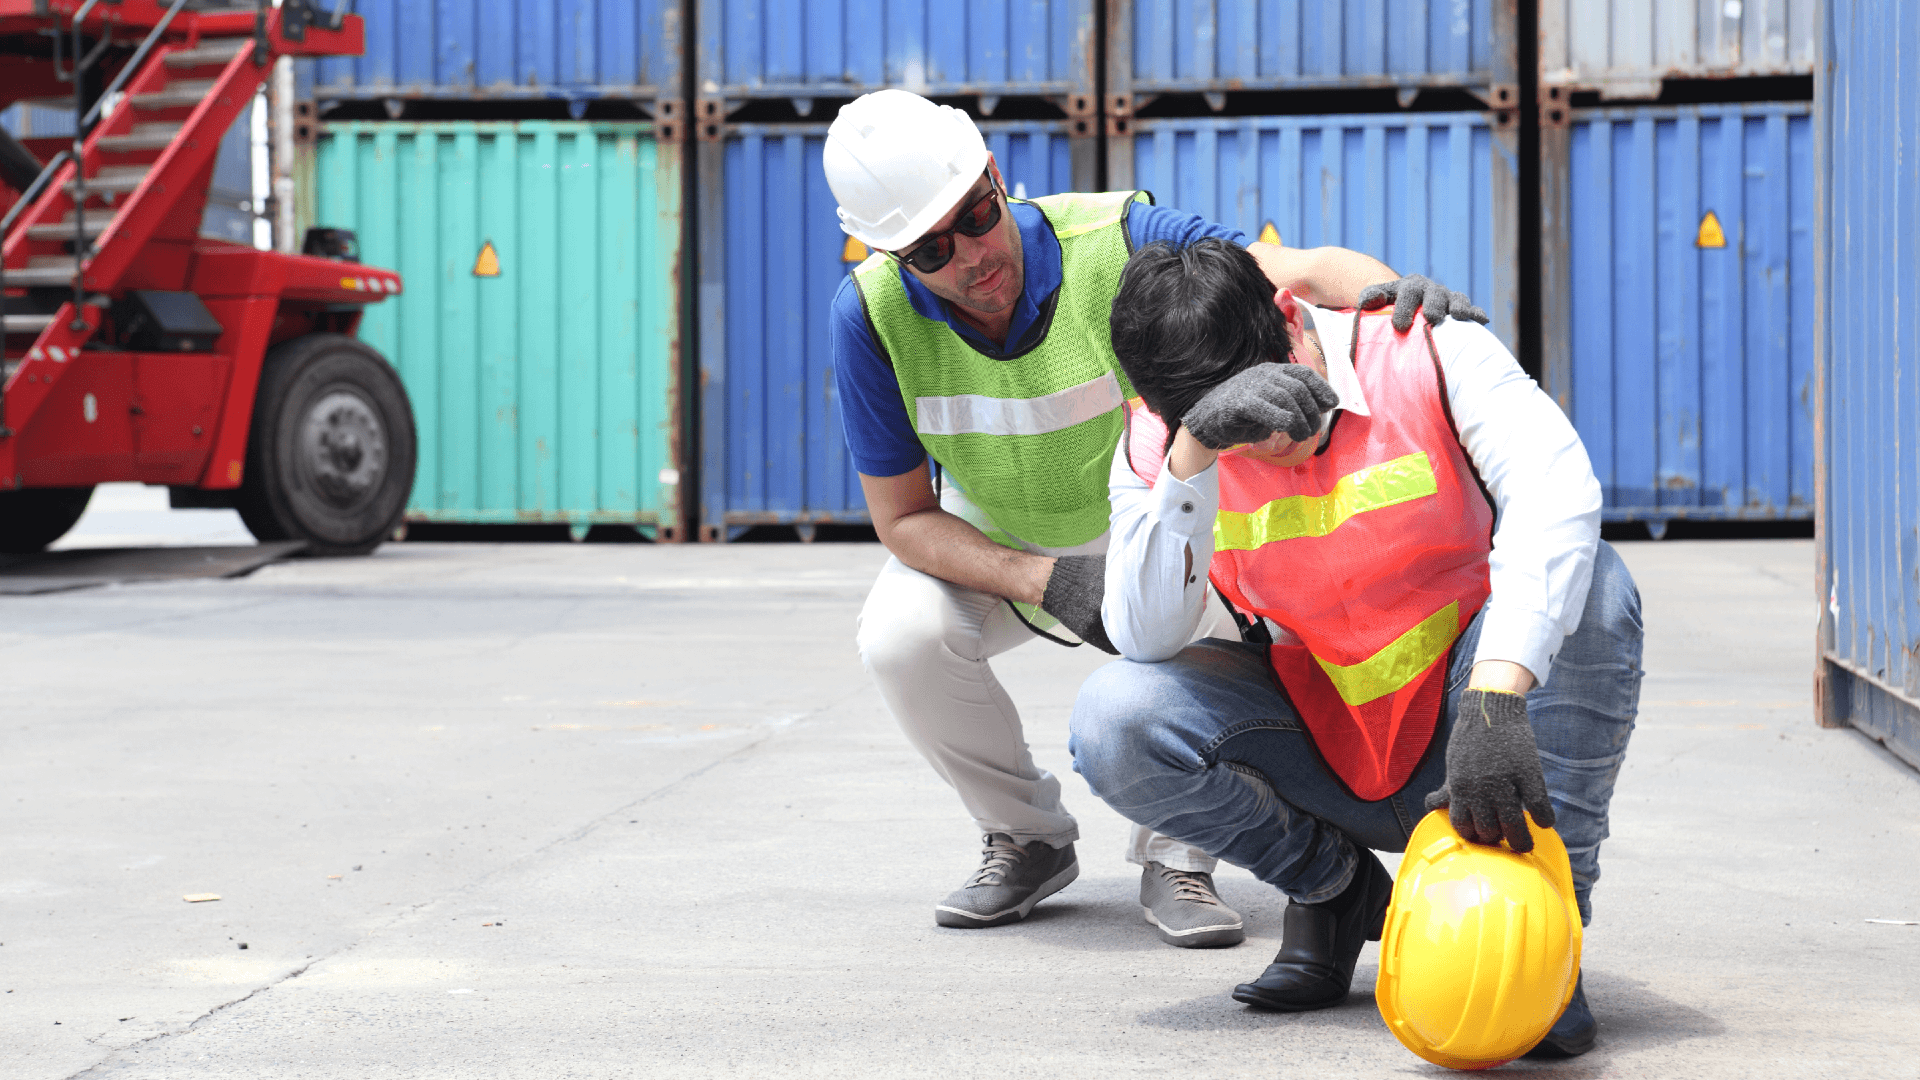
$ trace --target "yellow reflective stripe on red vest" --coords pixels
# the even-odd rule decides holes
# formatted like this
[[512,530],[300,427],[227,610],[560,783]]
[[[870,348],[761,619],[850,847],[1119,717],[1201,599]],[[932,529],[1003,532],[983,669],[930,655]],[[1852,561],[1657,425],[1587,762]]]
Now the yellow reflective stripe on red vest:
[[1215,551],[1253,550],[1270,543],[1291,539],[1326,536],[1353,516],[1438,493],[1437,481],[1427,452],[1421,451],[1365,468],[1340,479],[1328,494],[1321,496],[1296,495],[1278,499],[1248,513],[1219,510],[1214,524]]
[[1327,674],[1344,702],[1351,706],[1357,706],[1398,691],[1423,673],[1450,648],[1459,631],[1459,604],[1456,600],[1427,618],[1370,658],[1350,666],[1335,665],[1316,656],[1315,660]]

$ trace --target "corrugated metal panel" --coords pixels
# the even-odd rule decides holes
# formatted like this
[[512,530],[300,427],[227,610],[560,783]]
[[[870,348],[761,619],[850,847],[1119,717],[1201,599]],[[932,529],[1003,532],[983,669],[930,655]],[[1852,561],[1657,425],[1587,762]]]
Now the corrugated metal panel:
[[1814,20],[1816,0],[1539,0],[1540,68],[1542,85],[1598,89],[1609,97],[1657,97],[1661,80],[1668,77],[1721,77],[1812,73],[1815,47]]
[[[702,536],[730,539],[753,524],[868,520],[864,499],[845,447],[830,368],[828,318],[832,297],[853,265],[821,164],[826,125],[740,125],[729,128],[724,143],[700,143],[701,252]],[[1092,187],[1091,156],[1082,153],[1076,180],[1075,145],[1066,122],[987,122],[980,125],[1012,191],[1031,197]]]
[[1108,93],[1141,93],[1378,86],[1485,86],[1494,81],[1495,4],[1489,0],[1410,0],[1389,4],[1373,0],[1109,0]]
[[1821,204],[1820,458],[1821,718],[1829,724],[1852,723],[1920,767],[1920,364],[1913,358],[1920,347],[1920,271],[1920,156],[1920,107],[1920,13],[1904,0],[1830,0],[1824,17],[1819,151],[1823,156]]
[[926,0],[699,0],[697,82],[699,94],[723,97],[780,97],[851,96],[892,85],[924,94],[1084,95],[1086,114],[1093,112],[1095,29],[1093,0],[980,0],[962,5]]
[[1565,231],[1544,240],[1568,269],[1567,296],[1546,296],[1544,304],[1565,308],[1568,340],[1546,342],[1555,379],[1548,388],[1570,412],[1604,488],[1607,519],[1661,522],[1673,518],[1806,518],[1812,516],[1813,181],[1810,109],[1805,103],[1759,104],[1575,111],[1567,138],[1568,160],[1543,171],[1564,171],[1570,205],[1558,217]]
[[1516,323],[1512,288],[1495,281],[1511,282],[1515,251],[1495,251],[1496,216],[1515,214],[1515,207],[1495,207],[1493,171],[1515,164],[1496,155],[1488,115],[1479,113],[1391,114],[1135,120],[1130,141],[1109,142],[1109,184],[1151,190],[1157,201],[1237,228],[1256,239],[1270,223],[1285,246],[1339,245],[1374,256],[1403,274],[1422,273],[1472,296],[1495,316],[1494,328],[1512,348]]
[[[406,284],[403,296],[368,308],[359,335],[395,362],[412,398],[419,431],[419,471],[408,511],[409,520],[469,522],[611,522],[678,525],[679,272],[681,176],[678,146],[656,144],[648,124],[559,122],[479,123],[337,123],[323,127],[316,162],[316,223],[356,230],[365,261],[399,270]],[[482,251],[497,257],[497,275],[487,275]]]
[[682,40],[680,0],[359,0],[358,11],[366,20],[366,54],[322,59],[316,63],[314,93],[321,98],[389,97],[508,98],[680,97]]

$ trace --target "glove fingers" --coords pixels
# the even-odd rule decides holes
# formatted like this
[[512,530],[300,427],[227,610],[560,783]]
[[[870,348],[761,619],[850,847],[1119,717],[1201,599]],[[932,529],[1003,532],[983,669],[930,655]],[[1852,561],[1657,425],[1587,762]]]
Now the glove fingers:
[[1424,799],[1424,809],[1429,812],[1449,806],[1451,800],[1448,786],[1444,784],[1441,788],[1428,794]]
[[1399,290],[1391,322],[1395,330],[1403,333],[1410,330],[1415,314],[1423,305],[1427,282],[1424,278],[1412,277],[1404,280]]
[[1477,801],[1468,807],[1472,832],[1462,834],[1472,842],[1491,845],[1499,843],[1503,836],[1503,827],[1498,814],[1494,807],[1486,802]]
[[1328,381],[1310,370],[1305,370],[1303,374],[1311,377],[1300,380],[1309,388],[1313,402],[1316,407],[1315,414],[1317,420],[1318,413],[1332,409],[1338,405],[1339,397]]
[[1276,388],[1271,397],[1258,400],[1248,411],[1250,424],[1240,433],[1248,437],[1238,441],[1255,442],[1263,440],[1275,432],[1286,432],[1293,438],[1292,432],[1299,426],[1299,413],[1293,402],[1292,395],[1284,388]]
[[1464,802],[1455,799],[1449,809],[1450,821],[1455,831],[1470,842],[1475,842],[1478,835],[1470,809]]
[[1521,796],[1526,810],[1532,817],[1535,824],[1543,828],[1553,828],[1556,822],[1556,814],[1542,777],[1530,777],[1522,779]]
[[1361,310],[1372,311],[1395,301],[1396,293],[1396,283],[1385,283],[1369,286],[1361,292],[1358,305]]
[[1424,306],[1423,312],[1430,326],[1438,326],[1452,314],[1453,307],[1464,299],[1460,294],[1454,293],[1436,284],[1429,299],[1434,299],[1436,293],[1440,303],[1430,302]]
[[1287,418],[1286,435],[1295,442],[1305,441],[1313,435],[1318,426],[1319,412],[1312,389],[1304,380],[1290,378],[1285,381],[1285,393],[1290,403],[1286,410]]
[[1448,311],[1452,318],[1462,321],[1473,321],[1485,325],[1490,321],[1486,312],[1474,304],[1468,296],[1462,293],[1453,293]]
[[1518,801],[1507,801],[1503,800],[1499,808],[1501,831],[1509,846],[1514,852],[1523,854],[1531,851],[1534,845],[1521,805]]

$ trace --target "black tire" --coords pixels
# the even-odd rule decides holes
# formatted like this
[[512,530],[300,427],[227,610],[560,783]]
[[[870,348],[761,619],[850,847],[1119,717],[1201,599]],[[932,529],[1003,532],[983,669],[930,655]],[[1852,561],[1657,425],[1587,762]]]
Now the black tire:
[[245,476],[235,505],[246,525],[258,540],[304,539],[311,555],[356,555],[369,553],[399,525],[414,479],[417,447],[413,416],[403,384],[386,360],[359,340],[338,334],[310,334],[281,344],[265,357],[249,438]]
[[0,553],[23,554],[38,552],[67,533],[84,513],[94,489],[89,485],[82,487],[25,489],[0,493]]

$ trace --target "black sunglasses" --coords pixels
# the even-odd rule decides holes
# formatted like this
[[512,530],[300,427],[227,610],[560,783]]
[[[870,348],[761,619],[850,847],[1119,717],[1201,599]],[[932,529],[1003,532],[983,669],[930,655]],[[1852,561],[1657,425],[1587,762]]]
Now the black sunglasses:
[[936,273],[950,262],[956,251],[955,232],[970,237],[980,237],[994,228],[1001,220],[999,189],[989,173],[983,173],[989,180],[990,190],[965,209],[950,229],[929,236],[909,250],[891,255],[894,259],[923,273]]

